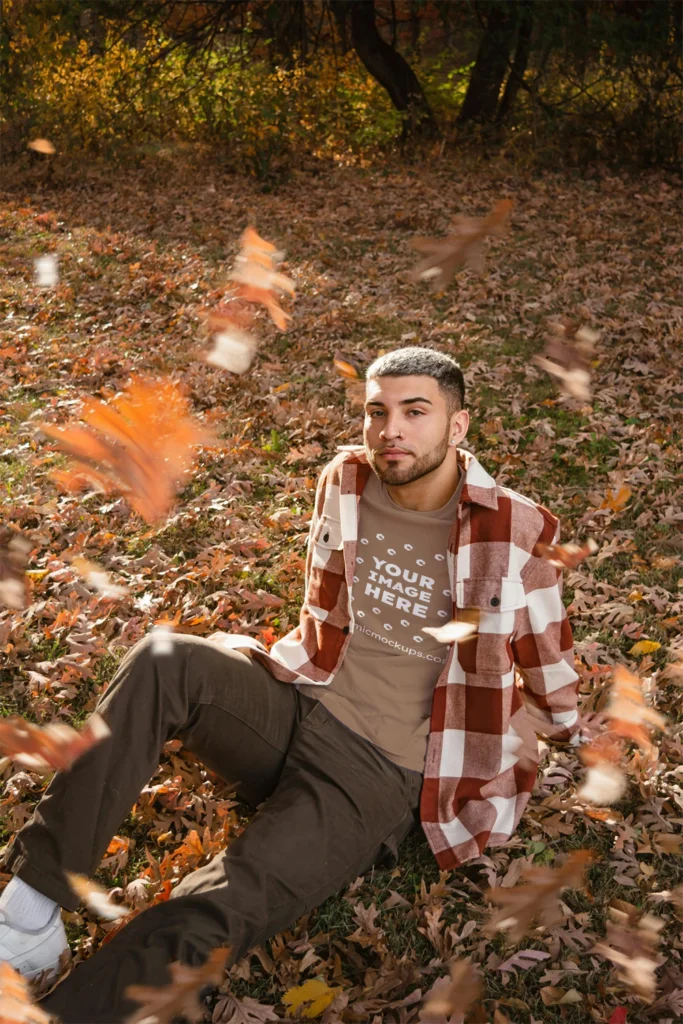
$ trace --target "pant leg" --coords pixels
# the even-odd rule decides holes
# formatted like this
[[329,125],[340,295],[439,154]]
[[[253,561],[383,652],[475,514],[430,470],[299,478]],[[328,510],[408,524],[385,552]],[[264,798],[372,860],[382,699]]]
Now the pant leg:
[[177,635],[169,654],[157,654],[150,639],[142,640],[127,655],[96,708],[110,727],[112,734],[78,760],[70,771],[56,773],[29,822],[18,832],[6,859],[6,870],[12,870],[26,882],[72,911],[80,902],[64,881],[64,870],[91,876],[97,869],[111,838],[158,766],[163,743],[177,736],[210,768],[237,786],[238,793],[250,802],[259,803],[271,793],[278,781],[296,720],[316,703],[298,693],[295,687],[277,681],[261,665],[238,652],[226,650],[209,641],[191,636]]
[[122,996],[127,984],[164,985],[170,980],[167,964],[176,960],[195,965],[203,963],[211,949],[230,944],[233,960],[295,922],[300,916],[340,890],[377,861],[411,829],[419,799],[421,776],[390,763],[376,748],[338,722],[320,702],[296,728],[277,788],[242,834],[208,864],[184,878],[169,901],[144,911],[70,976],[39,1005],[66,1024],[119,1022],[139,1007]]

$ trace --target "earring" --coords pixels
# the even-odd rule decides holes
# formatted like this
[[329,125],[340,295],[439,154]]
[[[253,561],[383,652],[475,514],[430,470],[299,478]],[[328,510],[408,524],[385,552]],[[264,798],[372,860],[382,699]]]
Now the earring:
[[457,443],[456,439],[454,438],[452,438],[450,442],[451,445],[456,445]]

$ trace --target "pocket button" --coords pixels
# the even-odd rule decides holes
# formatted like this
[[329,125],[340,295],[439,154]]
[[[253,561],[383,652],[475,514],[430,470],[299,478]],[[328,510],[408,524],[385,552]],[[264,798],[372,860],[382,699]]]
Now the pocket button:
[[493,598],[492,596],[490,603],[492,606],[496,607],[500,604],[500,600],[498,597],[494,596]]

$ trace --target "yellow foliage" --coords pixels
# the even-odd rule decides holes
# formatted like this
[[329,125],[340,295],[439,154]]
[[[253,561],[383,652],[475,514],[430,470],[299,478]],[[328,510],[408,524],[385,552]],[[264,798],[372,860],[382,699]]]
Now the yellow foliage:
[[645,640],[641,640],[632,646],[629,651],[629,654],[642,655],[652,653],[661,647],[661,643],[655,641]]
[[302,985],[293,987],[287,990],[281,1001],[287,1006],[288,1017],[301,1010],[301,1019],[314,1019],[323,1013],[341,991],[340,987],[330,988],[324,980],[312,979],[307,981]]

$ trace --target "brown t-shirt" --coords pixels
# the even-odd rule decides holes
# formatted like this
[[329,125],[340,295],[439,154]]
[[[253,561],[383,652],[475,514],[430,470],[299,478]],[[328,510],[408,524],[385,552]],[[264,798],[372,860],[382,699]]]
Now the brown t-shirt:
[[344,660],[329,686],[300,685],[301,692],[320,700],[337,719],[379,747],[387,757],[405,768],[423,772],[434,685],[445,664],[449,648],[422,631],[425,626],[442,626],[451,619],[452,601],[446,558],[448,536],[456,514],[464,479],[462,472],[455,493],[441,509],[425,512],[404,509],[391,499],[384,484],[372,473],[360,499],[358,549],[351,598],[354,623]]

